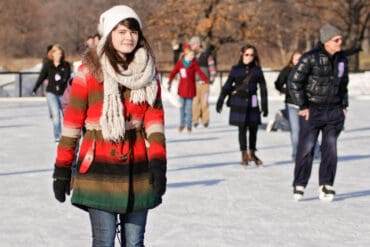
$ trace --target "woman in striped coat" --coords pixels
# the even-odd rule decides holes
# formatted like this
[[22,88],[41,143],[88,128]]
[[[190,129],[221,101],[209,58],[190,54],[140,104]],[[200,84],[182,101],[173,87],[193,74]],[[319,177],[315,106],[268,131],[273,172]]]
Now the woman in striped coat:
[[[73,81],[69,104],[66,110],[61,140],[59,144],[53,177],[55,198],[62,202],[65,201],[65,194],[69,194],[69,185],[73,187],[72,204],[89,212],[93,236],[93,246],[114,246],[117,218],[120,218],[122,246],[144,246],[144,234],[148,209],[154,208],[161,203],[166,187],[166,152],[164,130],[164,113],[161,100],[159,82],[156,78],[156,71],[152,52],[142,33],[142,25],[136,13],[129,7],[121,5],[109,9],[101,15],[98,27],[102,37],[96,50],[89,50]],[[71,164],[74,158],[74,151],[82,127],[86,127],[78,158],[77,173],[71,184]]]

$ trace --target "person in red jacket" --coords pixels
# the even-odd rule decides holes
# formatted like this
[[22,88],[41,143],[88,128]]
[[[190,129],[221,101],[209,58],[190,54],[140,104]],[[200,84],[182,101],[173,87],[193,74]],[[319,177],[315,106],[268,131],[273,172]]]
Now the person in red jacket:
[[196,94],[196,73],[205,82],[203,83],[208,83],[209,81],[206,75],[202,72],[198,63],[194,59],[195,55],[189,44],[185,44],[183,47],[183,53],[178,61],[175,65],[169,76],[168,87],[169,92],[170,90],[172,81],[178,72],[180,77],[178,87],[178,94],[180,97],[181,106],[180,109],[180,121],[179,132],[182,132],[186,126],[188,132],[191,132],[192,122],[192,101]]
[[[154,208],[160,204],[166,189],[166,151],[164,131],[164,114],[161,98],[160,84],[157,74],[154,57],[151,49],[143,34],[141,21],[134,10],[124,5],[120,5],[107,10],[100,16],[98,29],[102,36],[96,49],[90,49],[85,55],[72,84],[69,103],[66,109],[61,139],[58,146],[53,178],[54,195],[58,201],[64,202],[72,184],[73,192],[71,200],[72,204],[88,212],[92,229],[93,246],[114,246],[116,227],[120,228],[122,246],[144,246],[144,236],[147,219],[148,210]],[[75,154],[75,148],[83,127],[86,128],[78,154],[76,174],[71,184],[71,167]]]

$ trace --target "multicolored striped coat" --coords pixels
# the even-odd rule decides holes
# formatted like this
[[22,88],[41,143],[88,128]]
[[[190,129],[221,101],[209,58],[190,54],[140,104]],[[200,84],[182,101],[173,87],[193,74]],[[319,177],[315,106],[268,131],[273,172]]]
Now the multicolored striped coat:
[[[122,101],[125,109],[126,129],[125,139],[117,144],[103,139],[99,120],[102,112],[103,100],[103,92],[102,73],[96,51],[91,51],[86,56],[73,81],[70,96],[70,101],[65,113],[62,135],[57,152],[55,167],[70,169],[75,155],[75,150],[82,128],[86,126],[86,132],[83,137],[77,163],[77,173],[73,179],[72,185],[73,191],[72,204],[84,209],[90,207],[118,213],[123,213],[146,210],[155,207],[161,203],[161,196],[155,193],[149,180],[149,167],[152,162],[159,164],[166,170],[166,152],[164,130],[164,113],[161,100],[160,91],[152,108],[148,103],[136,104],[129,101],[130,89],[122,88]],[[92,165],[85,171],[80,167],[83,159]]]

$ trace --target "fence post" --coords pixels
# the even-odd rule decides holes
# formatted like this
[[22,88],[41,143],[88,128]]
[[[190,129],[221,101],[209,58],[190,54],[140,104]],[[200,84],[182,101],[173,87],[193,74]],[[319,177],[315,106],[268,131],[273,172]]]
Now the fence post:
[[19,73],[19,97],[22,97],[22,80],[23,74],[21,73]]
[[220,71],[220,81],[219,79],[220,83],[220,89],[222,89],[222,83],[223,71]]

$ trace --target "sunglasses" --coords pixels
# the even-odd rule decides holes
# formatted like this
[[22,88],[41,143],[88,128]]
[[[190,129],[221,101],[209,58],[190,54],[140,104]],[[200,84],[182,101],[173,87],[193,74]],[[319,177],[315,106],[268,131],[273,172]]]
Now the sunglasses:
[[338,43],[342,41],[342,38],[338,38],[340,37],[333,39],[332,40],[333,42]]
[[244,56],[246,57],[250,57],[248,56],[253,57],[254,57],[254,54],[250,53],[245,53]]

